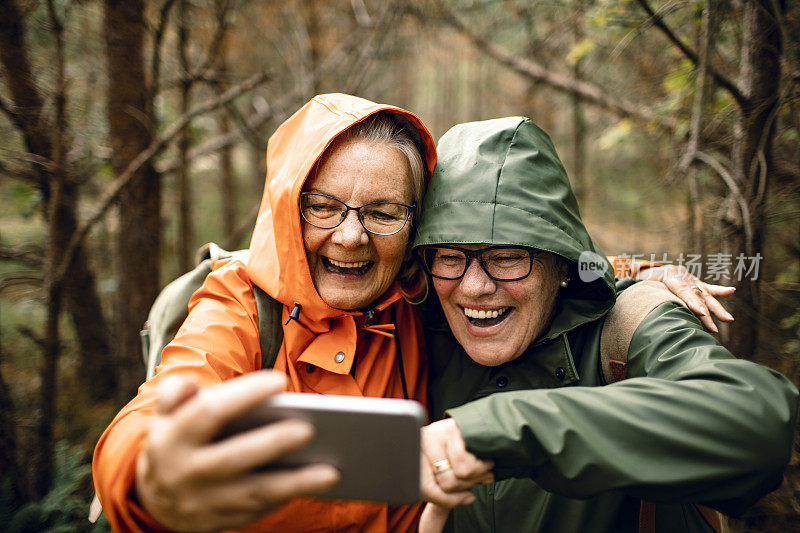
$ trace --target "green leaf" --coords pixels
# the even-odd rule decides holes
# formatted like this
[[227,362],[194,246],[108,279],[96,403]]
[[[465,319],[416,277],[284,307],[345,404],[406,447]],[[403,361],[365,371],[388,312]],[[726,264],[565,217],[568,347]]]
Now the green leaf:
[[592,40],[587,38],[578,43],[570,50],[565,59],[567,63],[572,66],[576,65],[583,57],[596,47],[596,43]]

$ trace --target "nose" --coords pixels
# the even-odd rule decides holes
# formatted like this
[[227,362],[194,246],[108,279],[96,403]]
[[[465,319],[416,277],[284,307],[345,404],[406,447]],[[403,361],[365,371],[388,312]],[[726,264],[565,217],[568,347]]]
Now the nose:
[[496,288],[496,283],[486,273],[478,261],[479,260],[473,258],[470,262],[465,273],[460,282],[460,289],[463,294],[467,296],[479,296],[492,293]]
[[333,242],[349,249],[368,244],[369,240],[368,234],[359,220],[357,212],[351,211],[347,213],[344,221],[340,225],[335,228],[332,238]]

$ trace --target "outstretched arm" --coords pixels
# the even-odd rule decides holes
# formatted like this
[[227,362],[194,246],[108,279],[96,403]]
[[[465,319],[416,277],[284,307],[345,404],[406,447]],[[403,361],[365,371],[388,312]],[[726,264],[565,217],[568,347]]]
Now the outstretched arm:
[[734,357],[720,345],[681,307],[668,303],[656,308],[637,329],[628,352],[629,379],[601,387],[569,387],[497,393],[447,411],[460,430],[468,449],[479,457],[496,461],[495,476],[534,477],[539,485],[550,492],[576,498],[590,497],[609,490],[620,490],[635,497],[667,502],[702,502],[728,513],[740,512],[778,484],[790,455],[792,435],[797,409],[797,389],[783,376],[771,369]]
[[330,465],[313,465],[295,469],[281,469],[258,472],[256,468],[307,444],[313,436],[313,427],[301,420],[284,420],[218,442],[214,438],[225,423],[284,389],[286,380],[281,373],[262,371],[228,381],[216,387],[202,390],[191,380],[175,376],[160,383],[156,414],[152,418],[137,461],[135,490],[139,501],[149,515],[162,525],[176,531],[214,531],[239,527],[254,521],[292,497],[322,491],[336,483],[339,477],[338,472]]

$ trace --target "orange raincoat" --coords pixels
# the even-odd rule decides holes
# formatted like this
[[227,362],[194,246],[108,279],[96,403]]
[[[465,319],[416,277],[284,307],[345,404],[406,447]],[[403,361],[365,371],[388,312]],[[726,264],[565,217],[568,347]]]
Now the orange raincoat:
[[[435,143],[421,121],[408,111],[346,95],[318,95],[281,125],[268,142],[266,187],[250,247],[251,255],[246,264],[236,260],[221,262],[191,299],[188,316],[172,343],[165,348],[155,377],[141,386],[138,395],[122,409],[103,434],[95,451],[93,463],[94,484],[110,523],[116,531],[159,531],[163,530],[136,501],[134,486],[136,458],[157,398],[156,391],[159,381],[169,374],[192,374],[202,386],[209,386],[261,368],[256,309],[251,283],[255,283],[283,305],[283,323],[296,303],[303,306],[298,318],[283,326],[285,336],[274,367],[289,376],[289,391],[381,397],[403,397],[395,344],[391,330],[398,336],[409,397],[424,403],[426,398],[426,371],[420,324],[416,312],[401,296],[396,282],[372,305],[373,315],[367,326],[362,311],[343,311],[324,304],[314,287],[305,255],[298,204],[299,194],[312,167],[335,136],[370,115],[383,110],[394,111],[412,122],[425,144],[428,176],[435,165]],[[394,507],[376,503],[297,498],[242,531],[407,531],[415,528],[421,505]],[[340,351],[346,355],[339,363],[335,357]]]

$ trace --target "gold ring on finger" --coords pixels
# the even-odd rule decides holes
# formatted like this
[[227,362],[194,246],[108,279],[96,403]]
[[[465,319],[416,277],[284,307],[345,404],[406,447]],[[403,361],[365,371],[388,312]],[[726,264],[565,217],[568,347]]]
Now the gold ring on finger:
[[436,461],[432,464],[433,474],[436,475],[449,470],[452,468],[450,463],[448,459],[444,459]]

